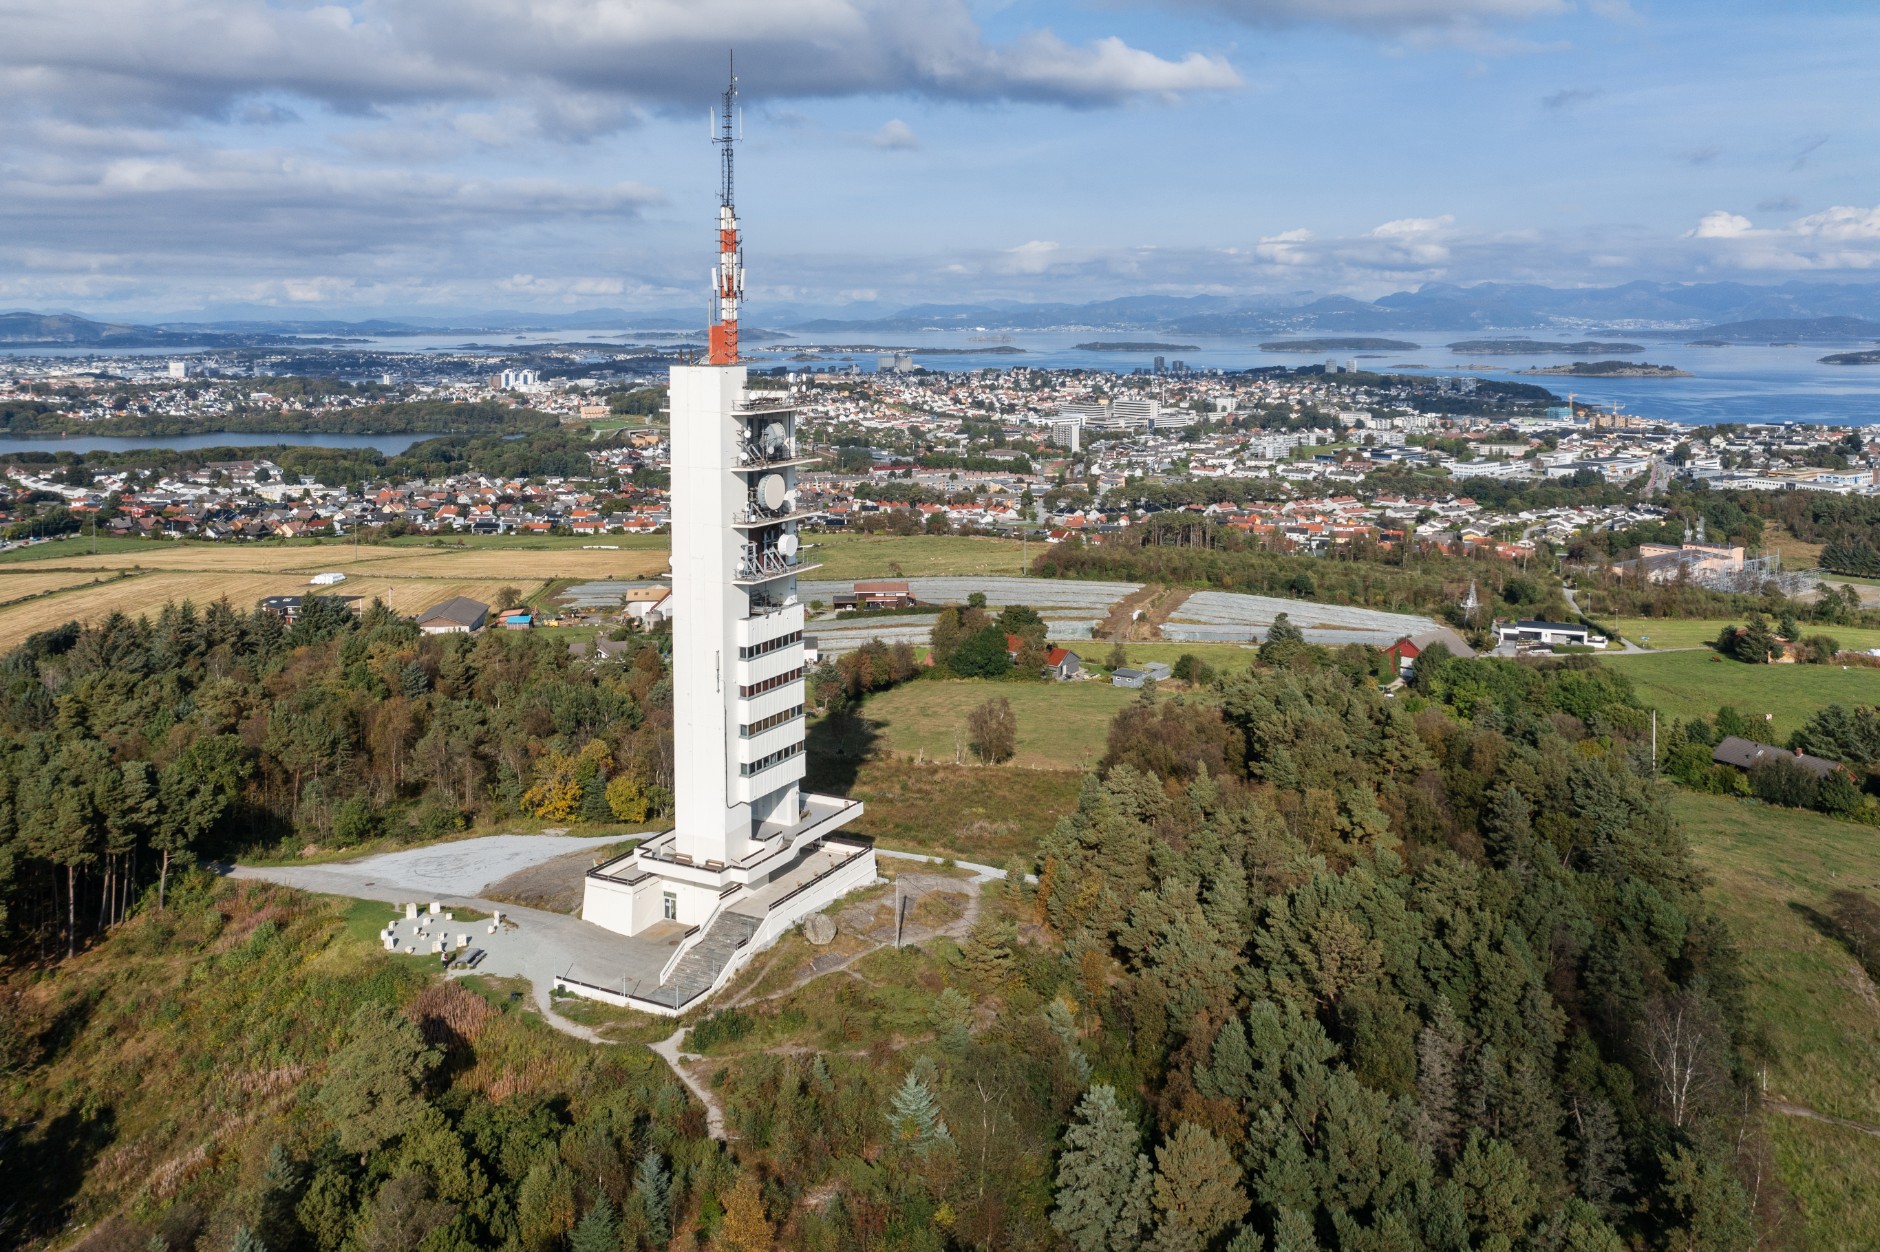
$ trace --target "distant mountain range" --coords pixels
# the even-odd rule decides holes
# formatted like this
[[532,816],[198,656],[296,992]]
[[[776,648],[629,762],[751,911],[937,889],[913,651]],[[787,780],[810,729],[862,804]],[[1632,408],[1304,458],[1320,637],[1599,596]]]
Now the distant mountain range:
[[[757,308],[769,327],[801,334],[873,335],[925,331],[1149,331],[1168,336],[1308,333],[1354,335],[1389,332],[1623,329],[1630,336],[1700,337],[1714,342],[1880,340],[1880,284],[1787,283],[1768,287],[1736,283],[1677,284],[1641,281],[1613,287],[1561,289],[1529,284],[1485,283],[1467,287],[1435,283],[1370,301],[1309,293],[1275,296],[1133,296],[1078,304],[1001,301],[966,304],[921,304],[904,307],[847,306],[844,318],[813,314],[802,305]],[[700,330],[698,315],[687,310],[598,308],[553,314],[498,310],[443,317],[424,315],[356,321],[247,317],[210,321],[163,320],[149,326],[99,321],[68,313],[0,313],[0,345],[82,347],[214,347],[261,346],[318,337],[397,336],[557,330]]]
[[1863,336],[1855,324],[1880,315],[1880,285],[1788,284],[1763,287],[1736,283],[1680,284],[1637,282],[1609,288],[1558,289],[1535,285],[1487,283],[1469,287],[1435,283],[1368,301],[1343,296],[1249,299],[1217,296],[1128,298],[1081,304],[920,305],[864,320],[815,319],[793,325],[812,333],[966,329],[1004,330],[1083,329],[1148,330],[1187,334],[1302,332],[1357,334],[1414,331],[1623,328],[1633,333],[1654,329],[1678,335],[1719,324],[1800,319],[1811,325],[1787,332],[1788,338]]

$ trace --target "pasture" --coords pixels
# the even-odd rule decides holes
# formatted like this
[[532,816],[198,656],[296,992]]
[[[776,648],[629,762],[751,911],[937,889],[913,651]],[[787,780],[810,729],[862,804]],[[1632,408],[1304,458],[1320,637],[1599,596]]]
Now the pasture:
[[1864,705],[1880,703],[1880,669],[1806,665],[1752,665],[1722,658],[1705,649],[1654,654],[1603,654],[1600,661],[1628,677],[1642,702],[1668,718],[1712,717],[1722,705],[1731,705],[1753,722],[1760,722],[1765,714],[1773,715],[1758,738],[1780,745],[1816,711],[1827,704]]
[[[1709,897],[1729,925],[1741,954],[1745,997],[1756,1040],[1756,1061],[1767,1069],[1768,1097],[1865,1124],[1880,1124],[1880,1000],[1867,973],[1840,942],[1824,932],[1828,898],[1836,890],[1851,887],[1873,893],[1880,880],[1880,848],[1871,829],[1802,811],[1769,808],[1749,801],[1678,791],[1671,802],[1700,866],[1710,875]],[[1782,1178],[1806,1214],[1806,1247],[1828,1249],[1854,1246],[1842,1240],[1847,1232],[1880,1229],[1880,1139],[1856,1131],[1771,1111],[1767,1121]]]
[[1020,540],[971,536],[873,536],[856,533],[818,533],[806,537],[803,561],[823,565],[813,576],[820,581],[851,581],[858,579],[953,575],[1020,575],[1025,554],[1034,559],[1046,549],[1042,541],[1024,544]]
[[945,679],[919,680],[868,696],[860,713],[873,746],[897,755],[947,763],[972,760],[967,720],[974,707],[1000,697],[1010,700],[1017,722],[1017,752],[1013,760],[1000,768],[1084,769],[1094,765],[1105,749],[1109,722],[1115,712],[1137,698],[1140,692],[1112,687],[1106,680],[1060,683]]
[[[1655,651],[1682,648],[1702,647],[1715,641],[1725,625],[1743,626],[1743,620],[1705,619],[1623,618],[1598,617],[1597,621],[1603,626],[1619,631],[1624,638]],[[1880,646],[1880,629],[1798,623],[1803,638],[1818,634],[1831,636],[1845,648],[1861,650]]]

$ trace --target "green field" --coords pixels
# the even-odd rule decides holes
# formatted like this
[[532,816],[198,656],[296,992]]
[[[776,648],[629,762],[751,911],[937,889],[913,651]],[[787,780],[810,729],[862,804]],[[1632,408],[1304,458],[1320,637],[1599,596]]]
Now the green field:
[[[1247,669],[1255,660],[1258,648],[1228,643],[1131,642],[1124,645],[1131,666],[1158,660],[1172,666],[1182,655],[1192,654],[1219,673]],[[1067,645],[1087,662],[1101,666],[1106,664],[1112,644],[1106,640],[1073,641]]]
[[1075,809],[1084,775],[1080,771],[942,764],[918,765],[904,758],[841,762],[812,750],[809,781],[812,789],[834,790],[864,802],[864,812],[849,829],[878,839],[884,847],[1002,866],[1016,858],[1031,866],[1041,841],[1061,818]]
[[1631,680],[1641,701],[1668,718],[1713,717],[1720,706],[1731,705],[1753,722],[1772,713],[1767,732],[1757,737],[1780,745],[1816,711],[1827,704],[1868,705],[1880,702],[1880,670],[1810,665],[1752,665],[1722,658],[1706,650],[1643,655],[1606,654],[1600,660]]
[[[1880,840],[1872,829],[1810,813],[1679,791],[1671,801],[1699,862],[1712,878],[1709,894],[1730,925],[1742,955],[1748,1010],[1760,1034],[1759,1063],[1767,1066],[1768,1096],[1869,1125],[1880,1123],[1880,1003],[1871,980],[1841,944],[1823,934],[1814,921],[1835,889],[1880,885]],[[1771,1113],[1767,1118],[1783,1180],[1801,1204],[1807,1220],[1806,1247],[1825,1249],[1871,1246],[1859,1232],[1880,1230],[1880,1139],[1833,1125]]]
[[664,535],[631,534],[611,534],[587,536],[570,536],[522,534],[486,535],[445,535],[411,534],[381,541],[387,546],[459,548],[498,550],[576,550],[592,548],[617,548],[623,551],[667,551],[670,537]]
[[920,756],[926,761],[951,763],[972,760],[967,721],[970,711],[986,701],[1000,697],[1010,700],[1017,720],[1017,755],[1005,768],[1084,769],[1093,766],[1104,750],[1110,721],[1115,712],[1137,698],[1139,693],[1096,680],[1069,683],[995,682],[980,680],[921,680],[869,696],[861,712],[877,747],[900,756]]
[[859,578],[907,577],[949,575],[1021,575],[1021,559],[1027,550],[1033,559],[1045,551],[1042,542],[1025,545],[1016,539],[958,536],[874,536],[844,533],[815,534],[806,538],[803,560],[823,565],[812,576],[819,580],[849,581]]
[[[1743,625],[1742,620],[1707,619],[1613,618],[1597,617],[1598,624],[1618,632],[1625,638],[1654,650],[1699,647],[1713,643],[1725,625]],[[1802,637],[1823,634],[1833,637],[1845,648],[1863,649],[1880,647],[1880,629],[1821,625],[1800,623]]]

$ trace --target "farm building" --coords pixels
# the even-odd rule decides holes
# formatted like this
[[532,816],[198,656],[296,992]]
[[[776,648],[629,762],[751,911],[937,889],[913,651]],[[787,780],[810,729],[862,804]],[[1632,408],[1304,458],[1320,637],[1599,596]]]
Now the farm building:
[[419,614],[417,623],[421,631],[427,634],[474,633],[485,625],[489,612],[489,605],[458,595]]

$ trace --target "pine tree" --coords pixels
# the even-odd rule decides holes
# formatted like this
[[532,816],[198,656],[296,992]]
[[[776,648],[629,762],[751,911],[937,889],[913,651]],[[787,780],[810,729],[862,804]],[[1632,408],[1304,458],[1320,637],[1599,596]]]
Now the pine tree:
[[895,1142],[923,1155],[942,1145],[951,1143],[951,1134],[940,1114],[937,1103],[927,1085],[916,1072],[910,1071],[893,1098],[888,1118]]
[[672,1212],[671,1207],[671,1178],[664,1162],[658,1153],[649,1150],[641,1159],[635,1173],[634,1192],[641,1200],[646,1217],[649,1234],[654,1245],[663,1245],[670,1236]]
[[1100,1084],[1091,1088],[1078,1103],[1073,1123],[1066,1132],[1056,1174],[1057,1201],[1050,1218],[1052,1226],[1081,1252],[1117,1252],[1137,1245],[1149,1215],[1148,1195],[1151,1172],[1147,1158],[1138,1153],[1138,1131],[1119,1107],[1113,1086]]
[[249,1228],[245,1226],[238,1228],[231,1246],[231,1252],[269,1252],[267,1245]]
[[1156,1247],[1171,1249],[1201,1249],[1223,1228],[1245,1216],[1250,1204],[1241,1187],[1241,1171],[1229,1149],[1206,1128],[1185,1121],[1157,1151],[1154,1200],[1159,1219]]
[[1446,998],[1439,998],[1436,1019],[1419,1033],[1417,1044],[1418,1073],[1417,1080],[1418,1106],[1417,1139],[1424,1150],[1440,1160],[1448,1160],[1455,1152],[1460,1142],[1460,1124],[1457,1086],[1462,1055],[1462,1043],[1453,1012]]
[[610,1201],[603,1195],[573,1230],[569,1239],[569,1252],[620,1252],[622,1242],[619,1216]]
[[335,1127],[342,1150],[366,1154],[405,1131],[423,1104],[417,1087],[439,1060],[439,1052],[426,1047],[418,1027],[389,1004],[374,1001],[358,1008],[349,1023],[346,1042],[332,1058],[327,1077],[314,1100]]
[[998,986],[1011,972],[1014,959],[1011,946],[1015,939],[1015,929],[1008,923],[1004,923],[987,913],[974,927],[961,947],[962,962],[978,984],[989,988]]

